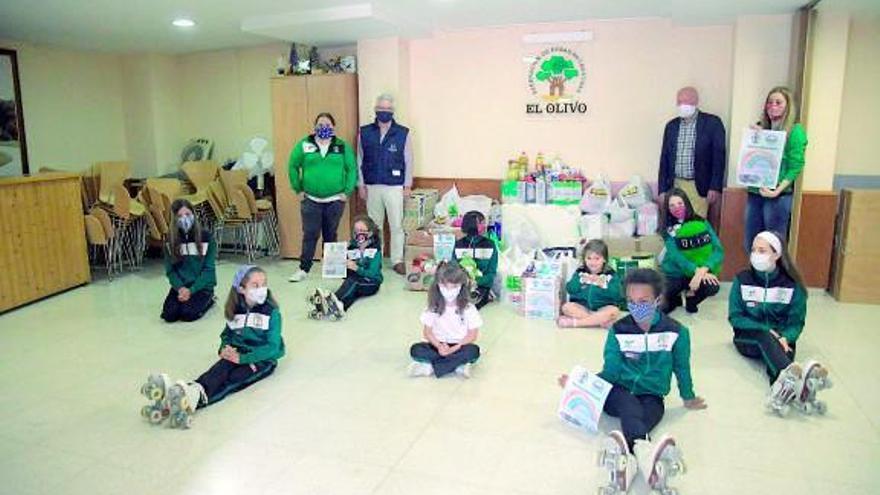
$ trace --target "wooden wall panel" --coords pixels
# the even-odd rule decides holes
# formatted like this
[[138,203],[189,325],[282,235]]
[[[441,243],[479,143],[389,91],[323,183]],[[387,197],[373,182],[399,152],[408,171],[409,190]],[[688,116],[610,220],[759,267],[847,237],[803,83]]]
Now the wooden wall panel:
[[0,254],[0,311],[4,311],[81,284],[88,283],[90,279],[86,242],[80,196],[80,178],[74,174],[52,173],[33,176],[0,179]]
[[[281,244],[281,256],[287,258],[298,258],[301,251],[302,231],[300,213],[300,200],[290,187],[288,171],[288,161],[293,145],[307,135],[313,132],[314,119],[319,112],[330,112],[334,116],[338,135],[354,146],[358,123],[357,112],[357,76],[353,74],[285,77],[271,78],[273,126],[273,137],[275,157],[276,198]],[[349,238],[350,213],[348,207],[338,228],[340,240]],[[319,241],[316,257],[320,257],[322,245]]]
[[722,280],[732,280],[736,274],[749,264],[744,248],[745,227],[744,218],[747,199],[747,190],[740,188],[726,188],[723,192],[719,237],[725,249],[725,258],[722,271]]

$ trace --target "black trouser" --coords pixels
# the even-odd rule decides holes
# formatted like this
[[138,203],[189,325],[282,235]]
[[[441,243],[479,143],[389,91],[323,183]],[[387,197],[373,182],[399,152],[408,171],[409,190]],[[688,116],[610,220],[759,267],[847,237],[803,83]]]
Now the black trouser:
[[638,439],[647,439],[650,432],[661,420],[665,411],[664,401],[663,397],[649,394],[639,395],[634,395],[627,389],[619,385],[614,384],[606,400],[603,410],[610,415],[619,418],[621,423],[621,429],[627,442],[630,452],[633,452],[634,441]]
[[[684,277],[667,277],[666,284],[666,288],[664,294],[663,311],[669,313],[677,307],[681,305],[681,293],[690,290],[689,284],[691,279]],[[698,289],[693,296],[687,298],[688,304],[695,306],[699,305],[702,301],[709,297],[716,295],[720,290],[720,286],[703,281]]]
[[791,353],[786,353],[780,343],[769,331],[755,330],[734,329],[734,345],[740,354],[749,358],[762,360],[766,367],[766,372],[771,384],[775,381],[781,371],[794,361],[796,348],[794,343],[789,343]]
[[341,286],[335,293],[336,296],[343,304],[344,309],[347,310],[359,298],[376,294],[380,288],[380,284],[358,275],[355,271],[347,270],[347,277]]
[[476,308],[480,309],[491,301],[490,296],[491,287],[482,287],[478,286],[474,292],[473,297],[474,295],[473,302]]
[[167,322],[186,321],[194,321],[202,317],[214,303],[213,295],[213,290],[207,289],[196,292],[192,292],[190,298],[185,302],[179,302],[177,289],[171,288],[164,302],[161,318]]
[[432,366],[436,377],[439,378],[454,371],[458,366],[477,361],[480,355],[480,348],[475,344],[464,344],[458,351],[445,357],[440,355],[436,347],[432,344],[428,342],[420,342],[411,346],[410,353],[412,358],[417,361],[424,362],[429,362]]
[[323,238],[323,242],[337,242],[337,229],[345,207],[345,201],[334,201],[326,203],[316,202],[306,197],[301,202],[301,219],[303,231],[302,247],[300,261],[300,268],[307,273],[313,264],[315,251],[319,237]]
[[221,400],[230,394],[244,389],[272,374],[276,366],[276,362],[271,360],[254,363],[255,370],[248,364],[236,364],[224,359],[220,359],[196,380],[204,388],[207,398],[207,403],[200,399],[199,407],[205,407]]

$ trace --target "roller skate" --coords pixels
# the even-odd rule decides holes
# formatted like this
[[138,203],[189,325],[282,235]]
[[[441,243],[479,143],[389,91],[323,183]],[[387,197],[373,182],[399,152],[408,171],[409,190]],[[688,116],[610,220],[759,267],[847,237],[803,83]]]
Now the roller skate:
[[824,415],[827,410],[825,402],[817,400],[817,392],[827,388],[831,388],[832,383],[828,375],[828,370],[817,361],[808,361],[804,368],[802,384],[797,398],[794,404],[805,414],[817,414]]
[[603,441],[597,457],[597,466],[608,470],[608,484],[599,487],[597,495],[614,495],[622,493],[627,493],[638,470],[638,465],[635,457],[629,450],[624,436],[620,431],[614,430]]
[[316,288],[312,295],[308,297],[307,301],[312,307],[308,315],[310,319],[319,320],[323,320],[327,315],[327,309],[325,293],[322,289]]
[[671,478],[682,475],[686,473],[686,467],[681,450],[670,435],[665,435],[655,442],[644,440],[636,440],[633,448],[640,469],[650,489],[662,495],[677,495],[678,491],[674,488],[670,487],[668,483]]
[[141,394],[153,403],[143,406],[140,414],[152,424],[159,424],[170,415],[167,403],[165,400],[167,392],[171,385],[171,381],[166,373],[152,373],[141,387]]
[[334,293],[325,291],[324,298],[324,303],[327,313],[327,318],[332,321],[340,321],[345,315],[345,310],[343,304]]
[[167,396],[167,401],[170,408],[170,426],[174,428],[189,429],[192,424],[192,418],[201,400],[207,402],[207,398],[203,388],[198,382],[193,382],[187,383],[183,381],[178,381],[168,389]]
[[803,374],[801,366],[796,362],[792,363],[781,372],[771,387],[770,391],[766,400],[766,407],[781,417],[785,417],[788,413],[791,407],[791,402],[797,399],[802,386],[802,376]]

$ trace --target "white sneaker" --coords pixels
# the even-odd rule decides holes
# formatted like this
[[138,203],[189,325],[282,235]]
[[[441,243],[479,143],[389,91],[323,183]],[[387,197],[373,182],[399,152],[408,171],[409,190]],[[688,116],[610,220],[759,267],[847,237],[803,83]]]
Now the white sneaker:
[[624,436],[620,431],[616,430],[611,432],[602,442],[597,459],[598,466],[606,470],[607,483],[599,487],[599,493],[603,495],[610,494],[628,493],[638,469],[638,464],[634,455],[630,453]]
[[293,282],[297,283],[302,281],[306,279],[308,276],[308,272],[306,272],[301,269],[297,269],[297,271],[292,274],[289,278],[289,282]]
[[460,365],[455,369],[455,373],[459,376],[463,378],[467,379],[471,378],[471,367],[472,367],[471,363],[466,363],[461,365]]
[[671,478],[682,475],[687,471],[680,448],[676,444],[674,438],[667,434],[654,442],[646,440],[636,440],[633,449],[640,470],[650,489],[665,493],[671,490],[668,483]]
[[417,361],[413,361],[409,366],[408,371],[410,377],[424,377],[431,376],[433,373],[433,368],[431,364]]

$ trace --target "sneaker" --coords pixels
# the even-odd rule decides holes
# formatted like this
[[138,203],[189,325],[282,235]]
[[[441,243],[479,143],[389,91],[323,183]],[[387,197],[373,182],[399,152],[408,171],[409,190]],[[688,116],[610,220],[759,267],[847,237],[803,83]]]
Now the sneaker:
[[433,366],[429,363],[421,362],[417,361],[413,361],[409,366],[408,373],[410,377],[425,377],[433,375]]
[[404,263],[400,262],[397,263],[393,265],[393,271],[402,276],[406,275],[406,271]]
[[459,376],[463,378],[467,379],[471,378],[471,370],[472,366],[471,363],[465,363],[467,364],[460,365],[455,369],[455,373]]
[[296,283],[300,282],[304,280],[308,277],[308,272],[301,270],[303,269],[298,269],[297,271],[292,274],[289,278],[289,282],[293,282]]

